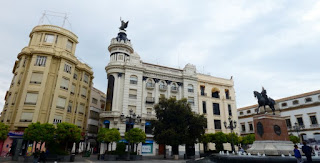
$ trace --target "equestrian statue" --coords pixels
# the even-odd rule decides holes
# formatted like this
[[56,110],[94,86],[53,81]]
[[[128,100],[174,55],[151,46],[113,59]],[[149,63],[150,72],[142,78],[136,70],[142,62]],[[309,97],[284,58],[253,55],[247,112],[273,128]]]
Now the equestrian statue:
[[267,92],[264,88],[263,86],[262,89],[261,93],[257,92],[259,91],[254,91],[254,98],[255,96],[258,100],[258,103],[259,105],[257,109],[257,114],[259,113],[259,109],[262,105],[263,106],[265,110],[265,114],[266,112],[265,106],[267,105],[272,109],[273,113],[274,116],[275,114],[275,109],[274,104],[275,106],[275,101],[271,98],[267,96]]

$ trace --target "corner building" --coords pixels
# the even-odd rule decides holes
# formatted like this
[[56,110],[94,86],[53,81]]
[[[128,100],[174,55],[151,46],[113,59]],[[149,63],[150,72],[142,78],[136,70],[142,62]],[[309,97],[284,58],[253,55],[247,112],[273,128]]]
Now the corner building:
[[[143,62],[138,54],[134,50],[129,39],[127,37],[125,30],[120,30],[117,37],[112,39],[108,49],[110,53],[110,61],[105,69],[108,76],[108,83],[106,103],[106,110],[100,113],[101,123],[107,128],[118,128],[123,138],[125,132],[132,128],[140,128],[145,131],[147,138],[146,142],[139,145],[138,150],[143,155],[160,155],[164,153],[164,150],[167,150],[167,154],[171,154],[171,147],[157,144],[153,141],[153,137],[150,122],[152,120],[156,120],[154,105],[159,102],[159,98],[164,95],[166,98],[173,97],[177,99],[186,98],[190,104],[193,112],[199,113],[198,79],[195,65],[187,64],[183,69],[179,69],[152,64]],[[130,116],[130,111],[132,116],[136,116],[136,121],[131,123],[125,118]],[[200,147],[197,143],[194,148],[195,155],[199,155]],[[185,146],[179,146],[179,155],[185,154]],[[122,141],[127,142],[124,139]],[[105,149],[107,147],[101,147]]]
[[44,123],[50,123],[55,124],[63,122],[67,122],[75,124],[84,131],[86,124],[86,114],[89,107],[90,94],[93,76],[93,72],[89,66],[79,61],[75,55],[76,45],[78,43],[76,35],[70,31],[60,27],[51,25],[40,25],[33,28],[29,36],[30,40],[29,45],[23,48],[21,52],[17,55],[18,60],[16,61],[12,71],[14,75],[10,87],[5,96],[5,105],[0,120],[10,126],[11,136],[19,130],[21,139],[24,130],[29,124],[37,122]]

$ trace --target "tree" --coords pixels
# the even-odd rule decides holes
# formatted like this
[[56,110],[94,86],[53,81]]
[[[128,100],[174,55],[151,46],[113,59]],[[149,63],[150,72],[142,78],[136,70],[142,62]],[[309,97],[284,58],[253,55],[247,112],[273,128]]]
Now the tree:
[[299,143],[300,141],[299,137],[293,135],[289,135],[289,137],[290,141],[291,141],[295,144]]
[[253,143],[255,140],[255,135],[254,134],[251,134],[247,135],[242,138],[242,142],[241,143],[245,145],[249,144],[253,144]]
[[65,144],[65,151],[67,151],[67,149],[68,145],[74,142],[79,142],[81,137],[81,131],[76,125],[69,123],[64,122],[62,123],[57,124],[56,135],[56,137],[59,143],[61,144]]
[[53,141],[54,137],[55,130],[55,126],[52,124],[47,123],[41,124],[39,123],[41,122],[36,122],[38,123],[33,123],[28,126],[29,127],[25,129],[24,134],[24,139],[27,140],[31,141],[35,141],[36,143],[41,142],[40,147],[40,151],[44,142],[46,145],[51,142]]
[[[197,142],[201,137],[204,133],[206,122],[205,118],[196,114],[191,111],[190,105],[185,98],[178,100],[175,98],[166,99],[163,95],[160,99],[159,103],[155,105],[156,116],[158,120],[152,122],[154,140],[159,144],[169,145],[172,146],[172,151],[174,155],[178,155],[178,146],[184,144],[191,144]],[[164,153],[164,157],[167,155]]]
[[9,130],[9,126],[4,124],[5,123],[0,122],[0,140],[5,140],[7,137]]
[[[100,128],[99,132],[98,133],[98,140],[99,142],[103,142],[107,144],[107,151],[109,151],[108,147],[109,145],[109,143],[116,142],[120,140],[121,138],[120,133],[117,129],[113,128],[113,129],[104,128]],[[111,145],[111,151],[112,149],[112,143]]]
[[218,151],[222,151],[224,150],[223,143],[226,143],[227,141],[227,135],[222,132],[218,132],[214,134],[214,138],[213,142],[215,143],[216,150]]
[[208,149],[208,143],[213,142],[214,136],[214,134],[212,133],[206,133],[202,135],[200,139],[200,142],[203,143],[204,147],[204,151],[205,153]]
[[138,128],[134,128],[125,133],[125,139],[130,143],[136,144],[136,150],[138,145],[141,142],[145,142],[146,138],[146,135],[144,131]]
[[231,133],[227,134],[227,142],[234,145],[238,145],[240,141],[239,140],[239,136],[238,136],[234,133]]

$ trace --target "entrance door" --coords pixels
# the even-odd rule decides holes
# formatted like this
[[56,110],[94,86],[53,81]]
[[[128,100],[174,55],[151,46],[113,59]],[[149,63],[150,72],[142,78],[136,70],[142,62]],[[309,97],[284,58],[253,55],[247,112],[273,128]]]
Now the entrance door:
[[163,155],[164,154],[165,146],[164,144],[159,144],[159,150],[158,155]]
[[194,144],[188,144],[184,147],[186,147],[186,153],[188,158],[193,158],[191,157],[195,156],[195,148]]

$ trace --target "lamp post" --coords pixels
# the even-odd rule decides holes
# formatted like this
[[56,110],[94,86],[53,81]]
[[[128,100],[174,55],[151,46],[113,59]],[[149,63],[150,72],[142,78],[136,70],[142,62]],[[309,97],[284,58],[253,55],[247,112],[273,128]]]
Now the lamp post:
[[[125,122],[125,124],[130,124],[127,126],[129,127],[125,129],[128,131],[130,131],[133,127],[135,122],[136,123],[140,123],[141,121],[141,117],[138,115],[137,117],[135,113],[133,113],[133,110],[129,110],[129,115],[126,116],[122,113],[120,117],[121,120]],[[131,146],[129,141],[127,139],[128,143],[128,156],[127,160],[130,160],[130,156]]]
[[229,122],[229,126],[228,126],[226,121],[224,121],[224,125],[226,129],[230,128],[231,132],[231,144],[232,150],[234,153],[235,150],[233,141],[233,137],[232,132],[233,134],[233,129],[236,128],[237,124],[237,122],[231,119],[231,117],[228,118]]
[[299,133],[301,129],[304,129],[304,125],[301,125],[296,122],[295,121],[295,126],[293,126],[293,128],[297,133],[299,140],[301,140],[302,140],[302,138],[300,139],[300,137]]

